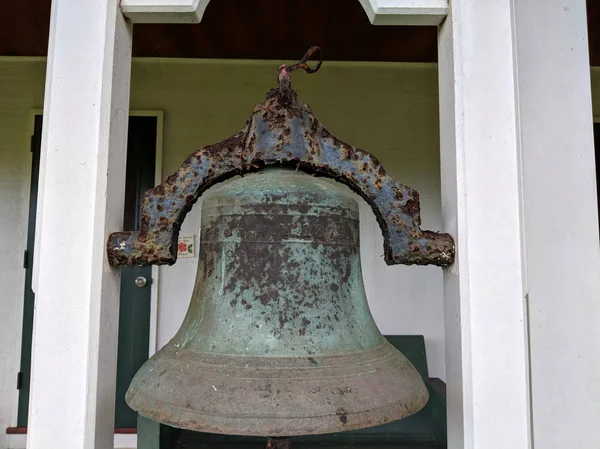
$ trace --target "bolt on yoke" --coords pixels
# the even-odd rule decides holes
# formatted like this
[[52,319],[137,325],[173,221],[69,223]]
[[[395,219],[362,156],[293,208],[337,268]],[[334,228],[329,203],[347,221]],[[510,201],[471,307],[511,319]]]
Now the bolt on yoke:
[[451,235],[420,229],[420,209],[418,192],[402,184],[388,175],[379,161],[371,154],[339,140],[324,127],[306,104],[298,102],[296,93],[291,87],[290,72],[301,69],[314,74],[322,65],[321,59],[313,69],[308,64],[309,58],[320,51],[319,47],[311,47],[297,64],[279,66],[278,87],[269,91],[264,102],[255,107],[252,115],[241,130],[224,141],[205,147],[191,154],[177,171],[164,182],[145,193],[141,204],[141,230],[110,233],[107,244],[107,252],[110,266],[135,265],[140,266],[174,264],[177,258],[177,241],[180,227],[187,213],[202,194],[212,186],[229,178],[254,172],[269,166],[287,165],[310,174],[332,178],[346,185],[362,197],[371,207],[381,228],[384,239],[384,257],[387,264],[424,265],[432,264],[443,267],[453,264],[455,249]]

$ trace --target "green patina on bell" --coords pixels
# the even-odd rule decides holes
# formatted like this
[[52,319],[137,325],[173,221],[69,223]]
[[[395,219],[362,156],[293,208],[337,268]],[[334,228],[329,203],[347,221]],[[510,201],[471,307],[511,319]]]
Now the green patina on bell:
[[[338,184],[313,175],[333,178],[360,194],[371,207],[382,230],[385,263],[449,266],[454,261],[454,242],[450,235],[420,229],[419,193],[390,177],[375,156],[338,140],[316,118],[307,105],[299,103],[290,83],[290,72],[299,68],[312,72],[307,59],[319,49],[313,46],[298,64],[279,66],[277,89],[270,90],[264,103],[258,105],[242,130],[227,139],[194,152],[163,183],[146,192],[141,205],[141,230],[111,233],[107,242],[107,256],[111,266],[175,264],[178,231],[187,213],[203,193],[198,269],[194,291],[185,320],[174,338],[143,365],[131,383],[125,400],[142,416],[175,427],[211,433],[281,437],[339,432],[379,425],[408,416],[420,410],[428,400],[428,391],[414,366],[380,334],[370,313],[362,281],[359,245],[359,211],[355,196]],[[289,440],[276,438],[268,441],[268,447],[289,448]],[[245,175],[217,188],[216,184],[237,175]]]
[[173,339],[144,364],[134,379],[127,394],[127,403],[143,416],[176,427],[206,432],[242,435],[283,436],[329,433],[374,426],[411,415],[421,409],[428,401],[428,393],[423,381],[411,363],[385,340],[377,328],[369,309],[362,280],[359,245],[359,208],[353,195],[334,183],[293,169],[269,168],[213,189],[206,194],[202,208],[200,247],[197,277],[189,309],[181,327]]

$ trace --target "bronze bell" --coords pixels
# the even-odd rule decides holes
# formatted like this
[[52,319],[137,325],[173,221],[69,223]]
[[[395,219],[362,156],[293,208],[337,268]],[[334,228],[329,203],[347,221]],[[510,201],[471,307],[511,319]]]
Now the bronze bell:
[[[420,229],[419,194],[390,177],[374,156],[339,140],[329,133],[291,88],[289,72],[301,68],[311,73],[318,70],[308,67],[307,59],[319,49],[313,46],[299,63],[279,68],[279,87],[268,92],[266,101],[258,105],[242,130],[230,138],[192,153],[169,179],[143,195],[140,231],[112,232],[106,245],[111,266],[175,264],[178,233],[188,210],[206,192],[202,209],[199,260],[194,292],[185,320],[174,338],[143,365],[130,385],[126,398],[128,404],[142,416],[176,427],[205,432],[276,437],[336,432],[373,426],[412,415],[428,401],[428,391],[413,365],[384,339],[373,321],[364,292],[359,251],[359,214],[354,195],[323,176],[336,179],[363,197],[374,211],[384,237],[384,259],[386,263],[449,266],[455,258],[452,236]],[[288,441],[272,439],[268,447],[287,447]],[[210,190],[213,185],[238,175],[247,175]]]
[[172,426],[206,432],[242,435],[285,436],[329,433],[378,425],[414,414],[426,404],[429,395],[422,379],[411,363],[381,335],[371,315],[363,286],[359,249],[359,208],[353,195],[332,182],[292,169],[268,168],[211,190],[205,197],[202,210],[198,271],[189,309],[181,327],[173,339],[144,364],[135,377],[127,394],[127,404],[142,415]]

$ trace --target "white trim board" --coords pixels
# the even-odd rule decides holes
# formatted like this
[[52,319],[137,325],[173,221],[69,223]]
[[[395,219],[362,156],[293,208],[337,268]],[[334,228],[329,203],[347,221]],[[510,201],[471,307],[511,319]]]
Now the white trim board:
[[[137,434],[114,434],[114,449],[137,449]],[[26,449],[26,444],[27,434],[14,434],[12,435],[8,435],[8,445],[7,449]]]
[[[442,22],[448,13],[448,0],[359,0],[372,25],[428,25],[437,26]],[[211,0],[121,0],[121,12],[133,23],[197,23],[201,22],[206,8]]]

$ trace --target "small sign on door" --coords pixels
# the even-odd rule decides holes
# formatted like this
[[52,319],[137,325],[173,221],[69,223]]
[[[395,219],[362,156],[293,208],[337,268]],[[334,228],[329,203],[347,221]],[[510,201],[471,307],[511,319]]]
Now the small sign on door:
[[194,234],[189,236],[179,236],[178,241],[178,258],[191,258],[195,257],[195,253]]

